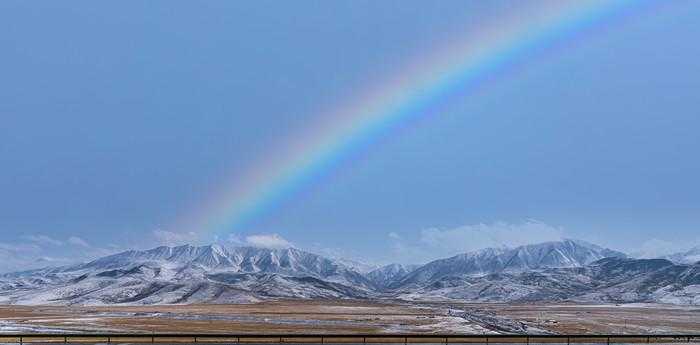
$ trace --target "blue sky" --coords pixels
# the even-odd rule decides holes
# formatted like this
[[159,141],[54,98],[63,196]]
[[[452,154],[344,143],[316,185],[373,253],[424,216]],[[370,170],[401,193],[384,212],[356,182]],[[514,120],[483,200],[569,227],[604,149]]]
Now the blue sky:
[[[302,131],[325,109],[352,99],[407,60],[417,58],[460,35],[477,29],[478,17],[506,15],[508,2],[447,1],[209,2],[154,1],[141,3],[47,2],[2,1],[0,7],[0,243],[1,271],[82,260],[124,249],[187,242],[213,242],[212,234],[173,225],[173,219],[194,209],[281,139]],[[700,116],[697,97],[700,86],[700,2],[680,1],[620,18],[552,50],[522,61],[515,70],[499,75],[475,92],[457,92],[427,108],[413,122],[388,134],[260,216],[246,228],[230,233],[238,241],[256,244],[293,245],[321,253],[379,262],[419,262],[489,245],[513,245],[562,237],[581,238],[624,251],[667,251],[686,247],[700,240],[700,159]]]

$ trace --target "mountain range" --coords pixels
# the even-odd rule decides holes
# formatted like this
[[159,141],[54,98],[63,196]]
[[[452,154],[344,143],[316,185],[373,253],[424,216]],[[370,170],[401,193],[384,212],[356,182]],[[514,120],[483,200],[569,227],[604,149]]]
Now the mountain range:
[[673,262],[685,264],[690,264],[700,262],[700,246],[697,246],[685,251],[673,254],[662,256],[661,258],[667,259]]
[[75,305],[213,303],[244,303],[279,298],[324,299],[346,298],[361,299],[450,300],[482,302],[544,301],[616,302],[652,302],[700,305],[700,263],[673,262],[667,259],[632,259],[621,253],[582,241],[563,240],[510,248],[490,248],[433,261],[423,265],[407,265],[393,264],[367,271],[349,262],[325,257],[294,248],[276,249],[223,245],[159,247],[143,251],[132,250],[100,258],[87,263],[12,273],[0,275],[0,304],[52,304]]

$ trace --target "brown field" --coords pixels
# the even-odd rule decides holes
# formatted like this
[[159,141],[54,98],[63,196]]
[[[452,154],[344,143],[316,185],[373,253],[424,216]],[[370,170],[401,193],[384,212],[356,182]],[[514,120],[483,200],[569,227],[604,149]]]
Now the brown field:
[[443,305],[466,310],[479,310],[485,312],[491,312],[497,315],[522,322],[560,334],[612,334],[689,333],[696,334],[700,333],[700,306],[681,306],[650,304],[602,305],[574,304],[468,304],[450,303]]
[[[382,302],[338,300],[312,301],[287,300],[252,304],[222,305],[117,306],[90,307],[34,306],[0,306],[0,331],[22,331],[26,332],[60,330],[79,331],[225,333],[311,333],[315,334],[342,333],[456,333],[467,334],[498,333],[487,319],[479,319],[479,315],[495,315],[502,319],[514,320],[547,331],[566,334],[613,333],[700,333],[700,307],[681,307],[658,305],[635,305],[525,304],[481,304]],[[455,315],[456,310],[467,312],[477,317],[469,320]]]
[[487,331],[458,317],[447,316],[443,310],[404,304],[338,300],[326,301],[302,301],[294,300],[232,305],[186,305],[140,306],[76,307],[44,306],[0,306],[0,330],[3,322],[30,328],[101,331],[245,333],[377,333],[383,332],[416,333],[431,332],[437,327],[448,332]]

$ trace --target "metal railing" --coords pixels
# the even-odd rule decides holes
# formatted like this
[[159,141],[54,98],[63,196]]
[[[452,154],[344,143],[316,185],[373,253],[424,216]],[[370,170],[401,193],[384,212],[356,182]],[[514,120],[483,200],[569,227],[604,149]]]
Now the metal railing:
[[89,344],[110,343],[207,343],[230,344],[257,343],[291,343],[322,344],[345,343],[361,344],[386,343],[407,344],[411,343],[472,344],[535,344],[546,343],[559,344],[596,343],[605,344],[628,343],[700,343],[700,334],[623,334],[593,334],[545,335],[495,334],[491,335],[477,334],[229,334],[205,333],[44,333],[0,334],[0,343],[34,344],[39,343],[84,343]]

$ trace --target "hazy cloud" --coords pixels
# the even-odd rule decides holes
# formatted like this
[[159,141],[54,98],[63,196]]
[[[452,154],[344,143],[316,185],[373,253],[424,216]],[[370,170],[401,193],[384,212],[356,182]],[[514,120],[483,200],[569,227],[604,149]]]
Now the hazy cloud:
[[421,231],[417,242],[408,242],[400,237],[389,235],[394,255],[405,262],[421,262],[489,247],[513,247],[528,244],[560,240],[563,236],[563,229],[536,220],[527,220],[519,223],[511,223],[500,221],[489,223],[472,224],[448,229],[430,228]]
[[420,241],[429,247],[441,248],[449,252],[465,252],[490,247],[513,247],[528,244],[559,240],[563,238],[561,229],[535,220],[528,220],[521,223],[509,223],[500,221],[488,224],[484,223],[463,226],[451,229],[442,230],[435,228],[423,230],[420,235]]
[[69,243],[76,246],[81,246],[86,248],[90,248],[91,247],[88,242],[81,238],[76,236],[72,236],[68,239],[68,243]]
[[245,240],[247,244],[257,247],[278,249],[283,248],[288,248],[293,246],[292,243],[283,238],[277,234],[258,234],[256,235],[252,235],[246,236]]
[[20,244],[4,243],[0,243],[0,251],[7,253],[25,254],[32,253],[36,253],[41,251],[41,247],[37,245],[33,244]]
[[381,266],[383,262],[374,261],[374,258],[368,258],[364,252],[348,248],[332,247],[316,242],[306,245],[302,249],[309,252],[338,261],[348,266],[354,267],[360,271],[366,272]]
[[239,246],[243,246],[247,245],[246,241],[242,237],[237,234],[229,234],[226,239],[226,242]]
[[631,254],[631,256],[639,258],[655,258],[666,255],[674,253],[679,251],[679,247],[671,242],[655,238],[644,241],[639,247],[639,250]]
[[640,258],[659,258],[668,255],[682,253],[700,245],[700,241],[696,240],[676,241],[675,242],[656,238],[652,238],[645,241],[637,247],[639,249],[629,254],[633,257]]
[[294,247],[292,243],[279,235],[275,233],[271,234],[255,234],[242,237],[237,234],[233,233],[226,236],[226,242],[238,246],[248,246],[277,249]]
[[168,246],[172,246],[197,243],[200,237],[194,232],[179,233],[157,229],[153,231],[153,235],[159,244]]
[[[92,260],[107,255],[113,254],[119,250],[119,247],[107,248],[102,248],[91,245],[79,237],[73,236],[62,244],[69,243],[73,246],[66,246],[58,247],[54,245],[48,246],[37,243],[39,241],[14,243],[0,243],[0,272],[9,272],[26,270],[38,268],[59,266]],[[41,244],[49,243],[42,239]],[[30,240],[27,236],[24,240]]]
[[30,269],[33,268],[41,267],[41,263],[36,262],[37,257],[41,254],[41,248],[35,244],[24,244],[4,243],[0,243],[0,272],[7,272]]
[[70,259],[64,258],[52,257],[46,256],[42,256],[33,261],[42,266],[51,266],[63,264],[70,262],[72,261]]
[[39,234],[37,235],[27,235],[23,237],[25,239],[38,244],[47,245],[59,246],[63,245],[63,242],[46,235]]

